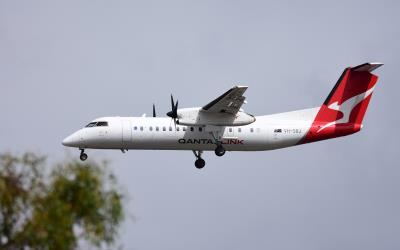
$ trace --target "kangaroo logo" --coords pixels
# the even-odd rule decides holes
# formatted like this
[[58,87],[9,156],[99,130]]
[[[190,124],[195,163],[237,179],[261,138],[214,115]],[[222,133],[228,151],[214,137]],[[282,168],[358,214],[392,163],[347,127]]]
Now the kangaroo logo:
[[342,113],[343,117],[334,121],[328,123],[321,127],[317,132],[318,133],[325,129],[326,128],[333,125],[340,124],[349,123],[350,119],[350,115],[355,106],[356,106],[370,95],[371,95],[374,89],[374,87],[373,87],[368,90],[347,100],[340,105],[339,105],[337,101],[329,105],[328,108]]

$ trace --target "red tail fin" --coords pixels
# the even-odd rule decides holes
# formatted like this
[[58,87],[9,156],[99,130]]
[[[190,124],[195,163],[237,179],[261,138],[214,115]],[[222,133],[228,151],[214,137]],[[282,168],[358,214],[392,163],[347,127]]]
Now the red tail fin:
[[361,128],[363,119],[378,77],[370,72],[383,65],[380,63],[366,63],[358,66],[346,68],[336,84],[321,107],[310,129],[303,142],[304,143],[327,139],[346,135],[358,132]]

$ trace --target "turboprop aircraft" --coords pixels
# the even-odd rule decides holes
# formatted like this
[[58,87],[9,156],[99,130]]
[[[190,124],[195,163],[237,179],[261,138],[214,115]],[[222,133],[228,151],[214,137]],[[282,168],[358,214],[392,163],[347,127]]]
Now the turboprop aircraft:
[[153,117],[104,117],[96,119],[63,140],[62,145],[81,149],[80,158],[84,162],[88,157],[84,149],[118,149],[124,152],[130,149],[159,150],[192,150],[196,158],[195,166],[200,169],[206,166],[201,154],[205,151],[214,151],[217,156],[223,156],[226,151],[257,151],[278,149],[328,139],[349,135],[360,131],[363,126],[362,122],[378,78],[372,71],[384,64],[378,63],[366,63],[358,66],[346,68],[328,96],[320,107],[262,116],[254,116],[245,112],[241,108],[245,101],[244,93],[247,86],[235,86],[211,102],[201,107],[179,109],[171,94],[171,111],[167,113],[167,117],[157,117],[153,103]]

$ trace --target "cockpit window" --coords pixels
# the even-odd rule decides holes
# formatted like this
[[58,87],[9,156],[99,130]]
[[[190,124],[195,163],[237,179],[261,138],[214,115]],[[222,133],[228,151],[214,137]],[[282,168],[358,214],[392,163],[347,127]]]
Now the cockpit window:
[[87,125],[84,127],[92,127],[96,126],[96,122],[92,122]]
[[95,127],[104,126],[108,126],[108,122],[102,121],[98,121],[100,122],[92,122],[85,126],[88,127]]
[[96,126],[108,126],[108,122],[102,121],[98,121],[100,122],[97,122]]

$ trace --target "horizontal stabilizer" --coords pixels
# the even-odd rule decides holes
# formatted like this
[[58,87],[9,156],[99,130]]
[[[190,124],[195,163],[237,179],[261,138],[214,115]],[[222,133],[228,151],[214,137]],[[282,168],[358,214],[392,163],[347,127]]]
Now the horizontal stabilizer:
[[383,63],[365,63],[363,64],[362,64],[358,66],[352,68],[353,71],[360,71],[358,72],[366,71],[371,72],[383,65]]

